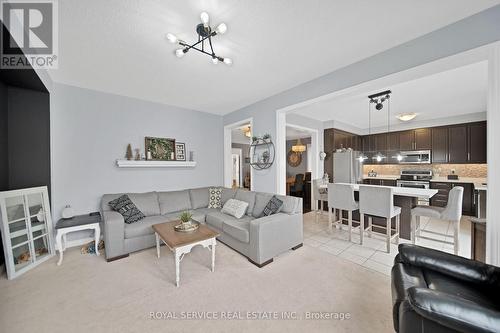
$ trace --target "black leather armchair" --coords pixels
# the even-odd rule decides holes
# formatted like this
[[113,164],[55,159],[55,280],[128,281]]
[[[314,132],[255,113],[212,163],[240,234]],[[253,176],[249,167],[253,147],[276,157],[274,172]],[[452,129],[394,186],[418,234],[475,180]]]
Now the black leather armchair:
[[417,332],[421,333],[430,332],[500,332],[500,268],[439,251],[409,244],[401,244],[392,269],[392,292],[394,329],[400,333]]

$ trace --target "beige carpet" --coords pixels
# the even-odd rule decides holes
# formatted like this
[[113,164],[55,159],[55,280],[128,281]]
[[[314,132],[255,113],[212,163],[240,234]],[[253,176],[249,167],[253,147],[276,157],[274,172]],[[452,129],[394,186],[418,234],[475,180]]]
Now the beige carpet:
[[[260,269],[249,263],[245,258],[219,243],[216,256],[216,269],[214,273],[209,272],[209,250],[198,247],[181,261],[181,284],[178,289],[174,285],[175,274],[172,254],[162,246],[162,258],[156,259],[155,248],[132,254],[129,258],[109,263],[101,257],[80,254],[78,248],[66,250],[63,265],[58,267],[54,258],[13,281],[6,280],[5,275],[0,278],[0,332],[236,332],[257,331],[286,332],[392,332],[390,284],[389,277],[308,246],[281,255],[272,264]],[[245,319],[205,320],[150,319],[150,312],[163,312],[170,316],[183,316],[183,312],[193,313],[198,311],[217,316],[240,316]],[[248,311],[262,312],[267,311],[297,316],[297,320],[245,320]],[[343,320],[333,319],[309,320],[305,318],[307,312],[349,313],[350,319]]]

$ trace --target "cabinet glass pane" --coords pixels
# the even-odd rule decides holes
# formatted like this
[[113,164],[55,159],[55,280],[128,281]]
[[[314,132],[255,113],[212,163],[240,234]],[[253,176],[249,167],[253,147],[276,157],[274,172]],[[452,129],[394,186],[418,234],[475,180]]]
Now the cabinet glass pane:
[[12,250],[14,262],[14,267],[16,272],[32,263],[32,259],[31,257],[28,243],[15,248],[12,249]]
[[13,237],[16,237],[16,235],[25,234],[27,233],[27,229],[26,222],[23,218],[22,220],[15,222],[13,222],[9,223],[9,230],[11,235],[11,239]]
[[24,204],[24,197],[22,196],[18,196],[14,197],[9,197],[5,199],[7,217],[9,223],[10,222],[22,219],[25,217]]
[[39,260],[45,256],[48,255],[48,240],[47,235],[45,235],[34,240],[34,248],[36,260]]
[[28,236],[26,232],[21,234],[22,233],[11,234],[11,245],[13,248],[18,246],[20,244],[24,243],[28,241]]
[[27,195],[27,200],[28,208],[30,216],[33,216],[38,214],[43,215],[44,213],[42,195],[41,193],[33,193],[35,194],[31,194]]
[[41,219],[43,221],[40,221],[40,218],[39,216],[35,216],[30,218],[31,225],[31,229],[33,234],[33,238],[36,237],[34,232],[41,231],[43,235],[44,234],[47,232],[46,223],[44,219]]

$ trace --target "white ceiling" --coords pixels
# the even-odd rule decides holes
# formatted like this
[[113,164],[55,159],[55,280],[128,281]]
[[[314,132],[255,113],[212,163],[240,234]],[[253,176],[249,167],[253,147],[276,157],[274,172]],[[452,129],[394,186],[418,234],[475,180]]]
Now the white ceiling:
[[[500,3],[500,0],[389,0],[369,1],[321,0],[299,1],[281,0],[265,1],[203,0],[160,0],[59,0],[59,69],[50,71],[51,78],[57,82],[218,114],[225,114],[417,37]],[[190,52],[181,60],[172,55],[176,47],[165,40],[165,32],[172,32],[188,42],[195,39],[195,29],[201,11],[208,11],[213,23],[226,22],[229,32],[214,39],[214,48],[217,52],[234,60],[234,66],[213,65],[207,56]]]
[[292,127],[287,126],[286,129],[286,140],[295,140],[300,138],[302,139],[311,137],[311,133],[305,130],[300,129]]
[[[334,120],[358,129],[368,129],[369,125],[368,110],[368,95],[389,89],[392,91],[390,108],[391,112],[391,126],[402,123],[394,117],[401,113],[417,113],[417,117],[412,121],[407,123],[435,120],[442,118],[449,118],[477,113],[482,113],[486,111],[487,97],[487,62],[483,61],[421,78],[387,87],[381,87],[376,91],[360,91],[340,97],[325,100],[297,109],[296,113],[322,121]],[[381,127],[387,128],[387,103],[381,111],[376,111],[372,103],[371,110],[372,119],[371,124],[372,128]]]

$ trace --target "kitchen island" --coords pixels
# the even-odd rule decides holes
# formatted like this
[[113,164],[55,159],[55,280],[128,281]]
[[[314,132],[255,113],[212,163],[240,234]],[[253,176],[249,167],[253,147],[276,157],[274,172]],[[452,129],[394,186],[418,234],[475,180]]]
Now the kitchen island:
[[[375,185],[361,185],[364,186],[386,188],[390,188],[393,190],[394,200],[394,205],[401,207],[400,228],[400,237],[409,240],[411,236],[411,209],[417,206],[418,198],[429,199],[439,191],[435,189],[425,189],[402,187],[383,186]],[[378,225],[385,226],[385,219],[374,217],[373,220],[373,229],[377,232],[386,233],[383,229],[375,227]],[[359,184],[348,184],[349,185],[353,185],[356,192],[356,201],[358,197]],[[352,218],[359,221],[359,212],[355,212]],[[368,217],[365,216],[365,229],[368,225]],[[395,222],[395,218],[393,218],[393,226]]]

